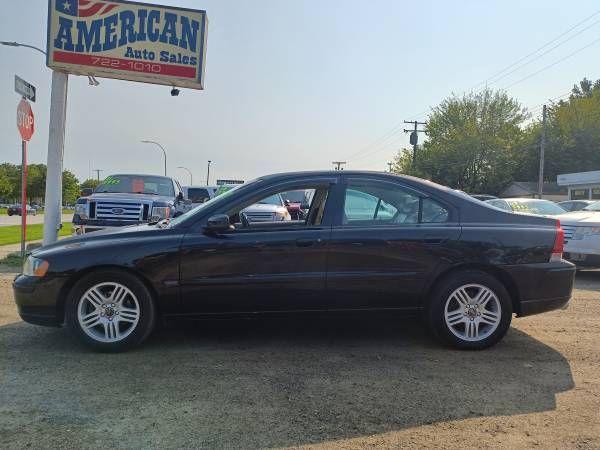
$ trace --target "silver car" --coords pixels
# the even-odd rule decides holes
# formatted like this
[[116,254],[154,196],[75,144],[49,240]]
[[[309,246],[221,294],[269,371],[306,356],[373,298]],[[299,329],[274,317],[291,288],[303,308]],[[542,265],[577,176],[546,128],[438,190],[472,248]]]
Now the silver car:
[[270,222],[289,221],[291,220],[291,216],[286,207],[284,200],[280,194],[274,194],[246,208],[242,211],[250,223],[251,222]]

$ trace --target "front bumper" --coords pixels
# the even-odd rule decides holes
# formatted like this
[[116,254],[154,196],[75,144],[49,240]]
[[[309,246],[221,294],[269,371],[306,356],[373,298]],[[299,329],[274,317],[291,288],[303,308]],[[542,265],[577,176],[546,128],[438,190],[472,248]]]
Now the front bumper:
[[562,308],[566,306],[571,298],[576,270],[575,266],[569,262],[564,260],[559,262],[555,262],[532,264],[525,264],[505,267],[515,285],[516,292],[512,294],[516,296],[515,313],[519,316],[526,316]]
[[48,276],[42,278],[25,276],[21,274],[17,276],[13,282],[13,289],[15,302],[17,306],[19,314],[24,321],[30,323],[37,325],[50,326],[60,326],[64,320],[64,311],[61,293],[66,282],[66,278],[62,277],[52,277]]

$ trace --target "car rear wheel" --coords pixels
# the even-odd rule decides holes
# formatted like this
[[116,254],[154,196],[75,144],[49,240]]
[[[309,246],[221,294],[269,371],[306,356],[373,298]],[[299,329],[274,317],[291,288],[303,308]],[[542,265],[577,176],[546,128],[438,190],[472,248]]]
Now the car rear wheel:
[[507,333],[512,317],[512,304],[510,296],[502,283],[492,276],[483,272],[470,270],[453,274],[442,281],[433,293],[427,313],[429,325],[436,336],[444,342],[457,348],[464,349],[483,349],[494,345]]
[[66,314],[67,324],[82,341],[95,349],[102,351],[121,351],[139,344],[145,340],[153,329],[155,324],[155,306],[151,295],[145,285],[137,278],[127,273],[115,270],[101,270],[89,274],[76,283],[69,296]]

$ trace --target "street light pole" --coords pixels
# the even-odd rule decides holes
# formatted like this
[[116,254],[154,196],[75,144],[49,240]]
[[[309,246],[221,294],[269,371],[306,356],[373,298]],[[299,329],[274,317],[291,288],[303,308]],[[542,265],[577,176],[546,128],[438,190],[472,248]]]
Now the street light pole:
[[0,41],[0,45],[10,46],[17,47],[24,47],[28,48],[33,49],[45,55],[47,55],[45,51],[35,46],[27,44],[20,43],[12,41]]
[[166,151],[163,146],[159,143],[155,141],[145,140],[140,141],[143,143],[154,144],[159,147],[162,151],[164,156],[164,175],[167,176],[167,156]]
[[193,184],[193,180],[192,173],[187,167],[179,166],[177,168],[186,170],[189,174],[190,178],[190,186],[194,185]]
[[210,171],[210,167],[212,162],[211,160],[208,160],[207,169],[206,185],[208,186],[209,184]]

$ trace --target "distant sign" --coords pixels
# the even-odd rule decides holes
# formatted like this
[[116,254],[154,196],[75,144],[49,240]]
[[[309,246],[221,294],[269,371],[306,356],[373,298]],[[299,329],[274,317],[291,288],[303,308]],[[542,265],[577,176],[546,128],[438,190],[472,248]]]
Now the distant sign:
[[36,97],[36,88],[32,85],[16,75],[15,76],[15,91],[22,96],[35,103]]
[[29,141],[34,133],[34,117],[33,112],[29,103],[27,100],[21,99],[18,105],[17,112],[17,126],[20,133],[23,141]]
[[216,181],[216,185],[219,186],[230,184],[244,184],[244,181],[242,180],[233,180],[219,179],[217,180]]
[[75,74],[119,79],[199,89],[203,89],[207,30],[206,11],[175,7],[154,5],[120,0],[49,0],[47,55],[47,64],[50,68]]

